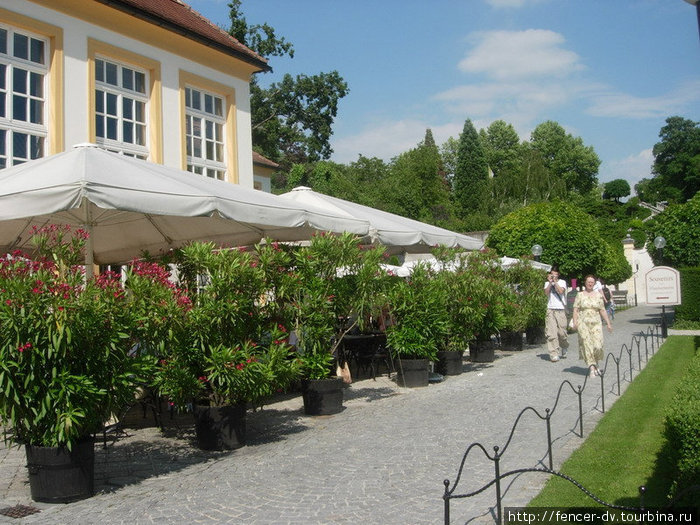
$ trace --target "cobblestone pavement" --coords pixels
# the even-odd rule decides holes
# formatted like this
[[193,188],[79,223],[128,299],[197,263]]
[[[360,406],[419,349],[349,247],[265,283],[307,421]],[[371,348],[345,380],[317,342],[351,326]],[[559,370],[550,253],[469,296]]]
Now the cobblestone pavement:
[[[31,502],[23,449],[0,446],[0,509],[19,504],[36,506],[41,512],[16,519],[0,515],[0,523],[100,524],[193,523],[276,524],[428,524],[443,523],[443,479],[455,479],[465,449],[476,440],[490,451],[495,444],[503,448],[518,414],[529,404],[544,415],[544,409],[553,407],[559,386],[567,379],[574,389],[583,385],[584,437],[591,431],[602,414],[600,379],[586,380],[587,369],[578,356],[576,336],[571,334],[568,358],[550,363],[545,346],[526,346],[522,352],[498,352],[494,363],[472,364],[465,360],[463,373],[426,388],[404,389],[385,376],[358,381],[346,390],[345,411],[333,416],[305,417],[300,397],[292,397],[248,414],[248,446],[232,452],[203,452],[192,446],[193,429],[187,418],[175,420],[163,434],[153,428],[127,428],[127,434],[111,441],[106,449],[96,444],[96,496],[70,504],[47,504]],[[533,412],[524,413],[501,462],[501,471],[547,465],[546,425]],[[578,397],[566,383],[552,419],[554,468],[558,467],[583,440],[578,436]],[[631,345],[632,337],[659,321],[660,308],[643,306],[616,313],[613,335],[606,334],[606,351],[619,355],[622,344]],[[452,523],[494,523],[495,490],[491,488],[474,497],[452,501]],[[524,505],[539,491],[547,477],[539,473],[504,480],[504,506]],[[494,467],[479,454],[471,454],[457,493],[472,492],[492,479]],[[605,378],[605,408],[609,408],[618,398],[614,361],[609,360],[609,373]],[[629,354],[623,353],[621,372],[629,380]],[[637,347],[631,352],[637,376]]]

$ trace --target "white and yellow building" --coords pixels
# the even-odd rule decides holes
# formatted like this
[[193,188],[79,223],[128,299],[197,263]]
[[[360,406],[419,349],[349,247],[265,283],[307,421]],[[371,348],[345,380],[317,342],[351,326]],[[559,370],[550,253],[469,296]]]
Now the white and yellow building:
[[249,85],[252,74],[270,69],[266,60],[208,21],[180,0],[0,0],[0,169],[66,150],[75,144],[89,142],[128,155],[252,188],[269,179],[266,173],[255,178],[252,148]]

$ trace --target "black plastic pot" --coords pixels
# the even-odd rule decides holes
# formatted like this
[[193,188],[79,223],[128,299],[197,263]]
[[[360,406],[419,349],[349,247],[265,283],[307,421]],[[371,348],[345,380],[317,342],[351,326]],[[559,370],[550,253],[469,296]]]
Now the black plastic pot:
[[491,340],[484,341],[473,341],[469,343],[470,359],[471,362],[477,362],[481,363],[486,362],[493,362],[495,358],[495,342]]
[[194,406],[195,427],[196,437],[198,447],[204,450],[230,450],[243,447],[246,443],[246,407],[244,403],[218,407],[199,405]]
[[76,442],[70,451],[65,447],[44,447],[32,445],[25,445],[31,497],[34,501],[52,503],[66,503],[92,497],[94,488],[94,441],[91,437]]
[[410,388],[424,387],[429,385],[429,359],[409,359],[399,358],[397,369],[397,385]]
[[542,325],[529,326],[526,330],[526,338],[527,344],[533,345],[546,343],[545,327],[543,323]]
[[317,379],[314,380],[308,379],[302,381],[302,392],[305,414],[310,415],[329,415],[338,413],[343,410],[343,380],[339,377],[329,377],[331,378]]
[[521,351],[523,348],[523,333],[519,331],[505,331],[500,333],[501,349],[507,351]]
[[462,364],[463,356],[463,351],[449,351],[446,350],[437,352],[438,360],[436,363],[436,367],[435,371],[443,375],[458,375],[462,373],[463,363]]

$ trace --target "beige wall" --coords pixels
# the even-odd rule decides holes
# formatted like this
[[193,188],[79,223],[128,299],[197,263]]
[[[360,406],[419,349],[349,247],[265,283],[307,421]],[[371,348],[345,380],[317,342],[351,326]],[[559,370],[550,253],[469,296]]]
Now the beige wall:
[[94,56],[100,54],[146,69],[149,73],[151,88],[148,102],[149,130],[149,160],[180,169],[186,169],[183,132],[184,126],[184,98],[182,94],[183,82],[192,82],[225,97],[227,108],[227,134],[226,139],[227,181],[252,188],[254,181],[252,157],[249,81],[255,69],[252,65],[97,2],[68,0],[15,0],[1,3],[0,19],[3,23],[24,28],[49,39],[51,48],[51,62],[49,74],[48,125],[48,153],[60,152],[78,143],[94,142]]

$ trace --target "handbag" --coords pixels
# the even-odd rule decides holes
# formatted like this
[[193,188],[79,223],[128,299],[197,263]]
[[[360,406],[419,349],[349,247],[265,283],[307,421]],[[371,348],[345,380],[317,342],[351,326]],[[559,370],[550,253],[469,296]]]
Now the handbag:
[[339,365],[337,366],[336,373],[337,376],[342,378],[343,382],[346,384],[352,384],[352,379],[351,374],[348,362],[346,361],[342,367]]

